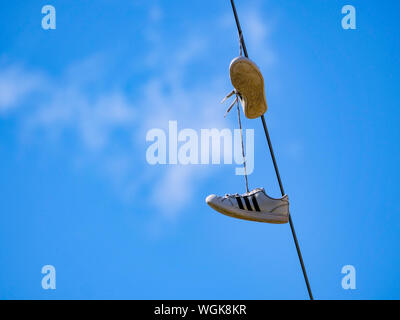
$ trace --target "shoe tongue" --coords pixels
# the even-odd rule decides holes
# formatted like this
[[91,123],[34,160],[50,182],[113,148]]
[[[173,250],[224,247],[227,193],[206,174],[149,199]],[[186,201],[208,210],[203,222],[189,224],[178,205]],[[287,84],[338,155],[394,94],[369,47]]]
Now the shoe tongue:
[[264,188],[256,188],[251,191],[243,194],[242,196],[247,196],[252,195],[259,192],[263,192],[265,195],[265,191]]
[[263,188],[259,188],[258,190],[266,195],[265,189]]

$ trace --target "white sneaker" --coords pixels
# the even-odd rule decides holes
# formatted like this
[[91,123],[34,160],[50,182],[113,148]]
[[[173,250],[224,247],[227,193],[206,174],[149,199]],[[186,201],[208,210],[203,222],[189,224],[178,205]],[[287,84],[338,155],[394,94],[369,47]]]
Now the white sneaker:
[[250,192],[241,195],[237,194],[220,197],[215,195],[211,195],[206,198],[206,203],[211,207],[217,211],[228,216],[246,220],[262,222],[274,223],[278,224],[287,223],[289,218],[289,203],[288,196],[286,195],[279,199],[273,199],[266,194],[263,188],[257,188]]
[[[259,69],[256,64],[246,57],[240,56],[234,59],[233,59],[230,65],[230,76],[232,84],[233,85],[241,103],[244,113],[247,118],[254,119],[264,114],[267,110],[267,104],[265,96],[264,80],[260,70]],[[232,92],[226,97],[228,97],[234,93]]]

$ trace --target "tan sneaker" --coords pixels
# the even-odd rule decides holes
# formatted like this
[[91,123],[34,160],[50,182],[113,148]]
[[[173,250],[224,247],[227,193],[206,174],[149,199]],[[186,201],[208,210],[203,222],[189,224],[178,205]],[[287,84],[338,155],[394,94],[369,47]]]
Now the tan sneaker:
[[250,119],[256,118],[264,114],[267,110],[267,104],[265,96],[264,79],[259,69],[256,64],[246,57],[241,56],[232,60],[230,67],[230,76],[232,84],[233,85],[241,103],[245,116]]

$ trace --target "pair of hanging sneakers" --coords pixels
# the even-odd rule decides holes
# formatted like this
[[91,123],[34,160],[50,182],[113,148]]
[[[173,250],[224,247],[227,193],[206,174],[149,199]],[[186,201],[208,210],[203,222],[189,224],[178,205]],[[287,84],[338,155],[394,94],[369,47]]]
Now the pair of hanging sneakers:
[[[289,202],[287,194],[281,198],[275,199],[268,196],[263,188],[257,188],[249,192],[242,194],[228,194],[224,196],[210,195],[206,198],[206,203],[218,212],[228,216],[245,220],[280,224],[288,222],[289,216]],[[265,96],[264,79],[257,65],[249,59],[242,56],[233,59],[230,65],[230,77],[234,90],[225,97],[223,101],[235,94],[236,98],[227,111],[228,113],[238,99],[247,118],[254,119],[264,114],[267,110],[267,104]]]

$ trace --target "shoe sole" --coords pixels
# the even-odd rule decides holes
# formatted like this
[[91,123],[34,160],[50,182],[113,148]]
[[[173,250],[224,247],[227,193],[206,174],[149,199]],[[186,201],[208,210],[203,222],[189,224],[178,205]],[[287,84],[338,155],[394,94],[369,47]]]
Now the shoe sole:
[[241,210],[242,209],[237,209],[238,212],[234,212],[230,211],[227,210],[222,207],[216,205],[209,201],[208,205],[212,208],[218,212],[230,217],[250,221],[269,223],[276,224],[284,224],[288,222],[289,217],[287,216],[283,216],[282,214],[264,213],[257,212],[257,214],[262,214],[266,216],[262,217],[252,216],[245,215],[245,214],[240,212]]
[[265,94],[264,79],[257,65],[247,58],[243,57],[237,57],[230,63],[230,76],[232,84],[244,100],[244,104],[243,108],[246,117],[250,119],[254,119],[264,114],[267,110],[267,104]]

